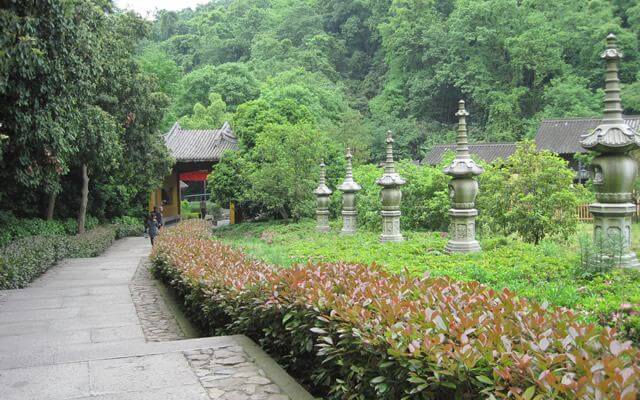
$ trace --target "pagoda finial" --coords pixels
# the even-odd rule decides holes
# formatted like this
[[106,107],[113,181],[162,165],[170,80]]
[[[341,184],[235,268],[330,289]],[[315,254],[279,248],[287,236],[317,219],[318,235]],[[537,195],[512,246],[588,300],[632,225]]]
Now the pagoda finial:
[[600,57],[605,59],[607,64],[606,68],[605,83],[605,102],[603,123],[623,123],[619,79],[618,73],[619,60],[623,57],[623,53],[618,49],[616,36],[611,32],[606,39],[607,45],[605,50]]
[[619,62],[623,56],[622,52],[618,49],[616,36],[611,33],[606,37],[606,48],[600,57],[606,61],[604,111],[602,122],[592,131],[581,136],[581,144],[584,148],[602,153],[624,153],[640,147],[640,135],[629,125],[623,120],[620,92],[620,83],[618,73]]
[[469,114],[465,108],[465,104],[464,100],[459,100],[458,105],[458,110],[455,114],[459,120],[458,127],[457,144],[456,151],[458,159],[469,159],[470,157],[468,145],[466,118]]
[[320,174],[319,185],[321,186],[326,185],[326,181],[325,168],[326,166],[323,159],[322,158],[320,165]]
[[386,154],[385,173],[390,174],[395,173],[395,166],[393,156],[393,146],[394,140],[392,137],[392,131],[388,129],[386,139]]
[[345,157],[347,162],[346,171],[346,179],[344,180],[353,180],[352,169],[352,159],[353,157],[351,153],[350,148],[347,148],[346,156]]

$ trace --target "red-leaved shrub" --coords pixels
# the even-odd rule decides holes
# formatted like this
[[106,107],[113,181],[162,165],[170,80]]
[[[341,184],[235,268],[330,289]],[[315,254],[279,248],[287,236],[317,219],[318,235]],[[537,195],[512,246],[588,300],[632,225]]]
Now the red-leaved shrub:
[[580,323],[571,310],[548,307],[520,298],[508,290],[496,291],[474,282],[458,282],[443,278],[415,278],[405,274],[392,274],[378,267],[340,263],[299,265],[289,269],[278,268],[252,259],[241,252],[211,239],[206,225],[200,222],[187,222],[162,232],[151,257],[159,274],[182,294],[193,318],[213,334],[244,333],[256,340],[294,374],[311,385],[317,393],[331,399],[470,399],[487,398],[538,399],[636,399],[638,392],[640,353],[630,342],[623,342],[613,329]]

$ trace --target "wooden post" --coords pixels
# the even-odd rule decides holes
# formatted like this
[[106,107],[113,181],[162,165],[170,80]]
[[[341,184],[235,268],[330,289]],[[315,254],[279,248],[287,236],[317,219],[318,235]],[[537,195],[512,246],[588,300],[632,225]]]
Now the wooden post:
[[232,225],[235,224],[235,205],[232,201],[229,206],[230,214],[230,222],[228,222]]

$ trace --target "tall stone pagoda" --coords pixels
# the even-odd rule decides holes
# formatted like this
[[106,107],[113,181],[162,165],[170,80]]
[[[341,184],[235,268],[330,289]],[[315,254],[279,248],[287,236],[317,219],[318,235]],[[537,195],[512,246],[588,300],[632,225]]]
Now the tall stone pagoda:
[[474,178],[485,171],[472,160],[469,152],[467,135],[466,118],[469,114],[466,110],[464,100],[459,100],[459,110],[455,114],[459,119],[456,152],[456,157],[448,167],[444,168],[444,173],[452,177],[449,186],[449,193],[452,207],[449,211],[451,219],[449,231],[449,240],[445,248],[448,253],[459,253],[476,252],[481,250],[479,243],[475,238],[475,219],[479,212],[475,208],[475,199],[478,192],[478,183]]
[[399,242],[404,240],[400,228],[400,218],[401,214],[400,207],[402,197],[402,193],[400,187],[407,182],[395,171],[395,166],[393,158],[393,141],[391,131],[388,131],[386,141],[386,159],[384,173],[382,177],[375,182],[382,187],[381,194],[382,205],[383,231],[380,237],[381,242]]
[[318,187],[314,191],[315,196],[316,194],[317,206],[316,212],[317,222],[316,228],[319,232],[327,232],[330,230],[329,221],[329,211],[328,209],[330,201],[330,196],[332,193],[331,189],[326,185],[325,168],[323,160],[320,164],[320,175]]
[[594,242],[600,242],[603,238],[618,239],[621,243],[621,256],[617,265],[624,267],[640,267],[637,257],[630,249],[632,216],[636,210],[632,201],[632,189],[637,173],[637,162],[627,154],[632,150],[640,148],[640,135],[623,121],[618,72],[618,64],[623,55],[617,47],[617,40],[615,34],[608,34],[607,39],[607,47],[601,56],[606,62],[604,112],[602,122],[593,132],[583,135],[580,143],[584,148],[599,153],[592,163],[592,180],[596,193],[596,202],[590,205],[589,209],[594,219]]
[[356,221],[357,217],[356,202],[356,193],[361,190],[361,186],[354,181],[352,173],[352,155],[349,148],[347,148],[347,152],[345,157],[347,162],[345,179],[338,189],[343,192],[342,216],[343,220],[343,226],[341,232],[343,234],[354,234],[356,231]]

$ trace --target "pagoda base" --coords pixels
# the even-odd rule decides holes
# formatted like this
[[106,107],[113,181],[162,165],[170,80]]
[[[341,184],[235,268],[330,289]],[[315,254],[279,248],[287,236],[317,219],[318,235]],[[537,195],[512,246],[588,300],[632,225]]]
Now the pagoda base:
[[594,232],[594,242],[598,241],[601,235],[605,235],[609,238],[619,237],[622,242],[622,254],[616,266],[623,268],[633,268],[640,269],[640,264],[635,253],[630,250],[632,217],[636,211],[636,206],[631,203],[601,203],[597,202],[589,206],[589,210],[593,216]]
[[400,231],[400,220],[401,212],[398,210],[389,211],[384,209],[381,213],[383,220],[383,232],[380,237],[380,241],[383,243],[388,242],[399,242],[404,241],[404,237],[402,235]]
[[449,231],[449,235],[450,239],[444,248],[447,253],[468,253],[482,251],[479,243],[475,238],[475,218],[478,213],[476,209],[450,209],[449,213],[451,217],[451,221]]

